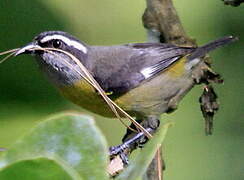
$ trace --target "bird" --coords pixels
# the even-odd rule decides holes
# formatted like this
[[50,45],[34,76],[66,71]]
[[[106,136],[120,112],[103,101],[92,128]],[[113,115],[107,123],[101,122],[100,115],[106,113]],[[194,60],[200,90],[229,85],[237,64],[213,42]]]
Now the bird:
[[[155,129],[159,126],[159,116],[164,113],[176,108],[171,105],[175,97],[181,95],[192,83],[192,72],[197,65],[202,62],[202,58],[208,53],[213,50],[236,40],[237,38],[230,36],[223,37],[199,47],[184,47],[166,43],[130,43],[121,45],[103,46],[97,46],[89,45],[79,40],[66,32],[58,31],[47,31],[41,33],[34,38],[33,41],[26,45],[16,51],[15,56],[26,54],[30,54],[36,57],[36,62],[52,84],[59,90],[62,95],[78,106],[105,117],[114,117],[113,113],[95,89],[88,84],[81,74],[81,67],[67,55],[63,51],[68,52],[78,59],[86,68],[111,99],[132,116],[136,117],[137,120],[144,123],[143,127]],[[132,131],[128,130],[127,135],[123,139],[123,143],[127,140]],[[53,49],[46,51],[41,48],[54,48],[62,51],[56,51]],[[68,66],[66,62],[70,63],[72,67]]]

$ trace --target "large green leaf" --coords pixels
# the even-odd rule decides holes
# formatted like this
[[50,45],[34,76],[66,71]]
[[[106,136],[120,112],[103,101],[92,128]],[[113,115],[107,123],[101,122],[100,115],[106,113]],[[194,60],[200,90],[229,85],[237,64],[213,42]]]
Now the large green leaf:
[[0,168],[3,168],[17,161],[32,159],[40,157],[45,157],[56,160],[61,163],[62,167],[71,167],[84,179],[107,179],[106,171],[107,161],[107,149],[106,142],[103,135],[95,125],[93,120],[90,116],[77,114],[66,113],[56,115],[41,123],[29,133],[9,149],[0,159]]
[[169,127],[172,123],[167,123],[165,124],[164,124],[148,143],[145,146],[142,150],[137,156],[130,164],[125,170],[117,179],[124,180],[131,180],[140,179],[146,171],[147,168],[154,157],[157,150],[161,145],[166,135],[167,131]]
[[7,166],[0,171],[0,179],[3,180],[14,180],[18,179],[25,180],[54,180],[63,179],[68,180],[77,179],[81,179],[81,177],[73,170],[69,167],[62,168],[61,164],[60,164],[54,160],[45,158],[36,158],[38,159],[28,160],[23,160],[14,162],[14,163]]

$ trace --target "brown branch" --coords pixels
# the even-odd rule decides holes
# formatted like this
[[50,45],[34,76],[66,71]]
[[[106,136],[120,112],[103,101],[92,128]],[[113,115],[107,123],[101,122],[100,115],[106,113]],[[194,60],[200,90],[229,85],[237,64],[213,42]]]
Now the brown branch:
[[[148,40],[152,42],[170,43],[182,46],[192,46],[196,47],[197,46],[196,42],[187,35],[180,21],[180,19],[173,4],[172,0],[146,0],[147,4],[147,7],[143,15],[142,19],[144,26],[148,32]],[[180,93],[176,96],[172,98],[169,104],[169,108],[173,110],[176,109],[178,104],[181,100],[194,86],[196,84],[204,83],[209,84],[211,80],[206,74],[214,73],[209,66],[210,63],[209,58],[204,58],[204,60],[195,67],[192,73],[192,79],[182,88]],[[160,179],[160,177],[156,177],[157,171],[158,170],[157,165],[155,162],[157,158],[155,157],[147,171],[148,179]],[[207,129],[211,132],[212,120],[210,123],[208,120],[210,118],[205,118]],[[207,102],[209,98],[203,97],[207,100],[205,103],[209,105],[216,104],[215,102]],[[205,109],[202,107],[203,114],[205,113]]]
[[[147,7],[142,18],[144,26],[148,31],[148,40],[152,42],[165,42],[180,45],[196,46],[195,42],[189,37],[186,34],[171,0],[147,0]],[[155,157],[148,168],[147,173],[147,179],[156,179],[160,180],[162,175],[157,171],[159,171],[158,164],[163,164],[164,167],[163,155],[160,160],[159,156],[159,152]],[[178,103],[185,93],[183,93],[181,97],[177,97],[172,105],[174,109],[176,108]],[[192,80],[192,84],[187,87],[186,92],[192,88],[194,83]],[[162,148],[158,150],[162,154]],[[163,161],[161,163],[157,161]]]
[[[148,41],[153,42],[169,43],[178,45],[183,46],[197,46],[195,40],[191,39],[186,33],[180,21],[180,19],[173,5],[172,0],[147,0],[147,7],[143,15],[142,19],[144,26],[148,32]],[[204,61],[200,62],[194,69],[192,73],[192,79],[189,79],[188,83],[182,88],[180,93],[170,100],[168,105],[169,109],[176,110],[178,104],[185,95],[193,88],[195,84],[205,83],[206,84],[219,81],[219,76],[211,70],[209,66],[210,62],[210,57],[204,59]],[[156,154],[156,155],[148,169],[146,175],[149,180],[161,180],[159,169],[164,169],[164,162],[161,157],[161,162],[159,162],[159,154],[163,157],[161,152]],[[208,99],[212,99],[206,96],[201,99],[204,105],[208,105],[217,104],[214,102],[208,102]],[[209,123],[206,119],[207,128],[205,129],[211,130],[212,122],[212,118]],[[203,114],[206,109],[202,108]],[[160,163],[162,166],[161,168],[159,167]]]
[[146,173],[147,179],[152,180],[163,180],[163,171],[165,167],[164,166],[164,162],[162,157],[163,157],[162,151],[162,147],[160,147],[157,151],[157,153],[156,153],[154,158],[150,164]]
[[175,9],[171,0],[147,0],[147,7],[144,13],[143,17],[143,21],[144,27],[150,31],[155,32],[159,32],[159,33],[160,42],[165,42],[180,45],[185,45],[194,46],[196,45],[194,41],[189,37],[187,36],[185,32]]
[[[149,35],[157,34],[158,38],[162,43],[167,42],[165,43],[170,43],[182,46],[197,46],[194,40],[187,36],[182,25],[175,9],[173,5],[172,0],[147,0],[147,7],[142,18],[144,26],[149,32]],[[182,93],[172,99],[169,105],[171,109],[176,109],[179,102],[184,96],[196,83],[197,80],[200,84],[203,74],[203,69],[209,69],[208,65],[204,62],[197,65],[193,72],[193,76],[192,80],[182,89]],[[149,37],[149,39],[157,39],[155,38]]]

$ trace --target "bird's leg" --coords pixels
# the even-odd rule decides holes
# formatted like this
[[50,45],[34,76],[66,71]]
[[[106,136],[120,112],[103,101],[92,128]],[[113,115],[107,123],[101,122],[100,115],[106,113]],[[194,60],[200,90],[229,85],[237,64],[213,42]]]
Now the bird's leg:
[[[128,162],[128,158],[127,154],[128,150],[133,149],[131,148],[135,146],[135,144],[138,144],[138,146],[141,138],[145,138],[145,136],[143,132],[141,132],[137,134],[131,138],[125,141],[121,144],[117,146],[114,146],[110,147],[109,151],[110,155],[111,158],[117,155],[121,155],[120,156],[124,164],[127,165],[129,161]],[[154,130],[151,128],[146,128],[146,130],[150,133]]]
[[[150,128],[150,133],[153,134],[159,126],[160,124],[160,122],[157,116],[148,116],[144,118],[140,121],[140,123],[145,129]],[[131,151],[132,151],[138,147],[143,147],[143,146],[148,140],[148,139],[144,134],[133,143],[131,143]],[[127,131],[122,140],[122,142],[125,142],[131,139],[138,134],[134,132],[129,129],[127,129]],[[133,124],[131,124],[130,128],[136,129],[135,125]]]
[[[128,155],[134,150],[139,147],[141,148],[148,140],[148,139],[143,132],[136,133],[132,131],[129,129],[127,129],[127,131],[125,135],[122,140],[123,142],[123,143],[117,146],[114,146],[109,149],[110,153],[110,158],[112,158],[118,155],[120,156],[122,160],[125,165],[128,164]],[[156,130],[160,123],[157,117],[155,116],[148,116],[147,118],[142,120],[140,124],[150,133],[153,134]],[[130,127],[132,127],[133,129],[137,129],[136,128],[133,123]]]

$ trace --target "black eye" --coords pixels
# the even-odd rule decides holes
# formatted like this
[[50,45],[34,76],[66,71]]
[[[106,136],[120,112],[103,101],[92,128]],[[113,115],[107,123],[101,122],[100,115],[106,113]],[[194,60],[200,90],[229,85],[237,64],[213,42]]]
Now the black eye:
[[61,41],[56,39],[57,40],[53,40],[53,44],[52,42],[54,48],[59,48],[61,46],[62,42]]

